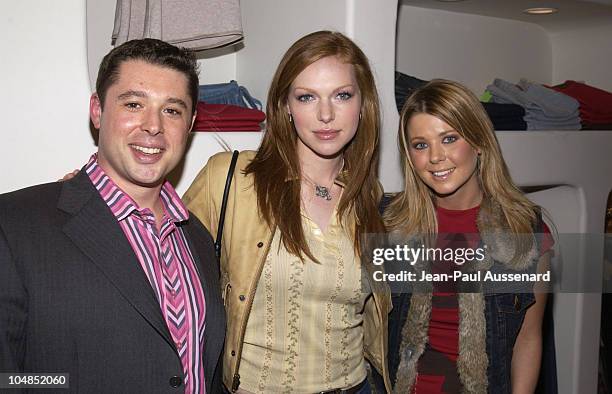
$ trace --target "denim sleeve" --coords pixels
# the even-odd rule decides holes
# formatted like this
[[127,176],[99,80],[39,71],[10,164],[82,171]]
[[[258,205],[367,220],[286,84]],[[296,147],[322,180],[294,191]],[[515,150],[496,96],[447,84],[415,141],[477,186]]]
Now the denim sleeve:
[[389,315],[388,326],[389,335],[388,336],[388,353],[389,371],[391,384],[394,384],[400,360],[400,348],[402,341],[402,330],[406,321],[410,305],[410,299],[411,295],[408,293],[396,293],[392,295],[393,309]]

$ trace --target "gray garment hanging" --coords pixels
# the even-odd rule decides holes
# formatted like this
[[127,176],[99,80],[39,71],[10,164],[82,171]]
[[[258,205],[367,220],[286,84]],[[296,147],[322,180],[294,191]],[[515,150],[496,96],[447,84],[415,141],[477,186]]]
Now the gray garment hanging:
[[114,29],[112,35],[112,44],[117,46],[129,40],[145,38],[156,38],[175,45],[196,50],[215,48],[238,42],[243,38],[239,0],[117,0]]

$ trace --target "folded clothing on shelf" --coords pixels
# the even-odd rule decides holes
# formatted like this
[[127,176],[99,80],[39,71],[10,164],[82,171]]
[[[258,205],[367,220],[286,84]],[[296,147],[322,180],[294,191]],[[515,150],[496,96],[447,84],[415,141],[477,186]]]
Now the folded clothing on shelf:
[[599,125],[612,123],[612,93],[606,91],[580,82],[569,80],[562,84],[550,87],[556,91],[562,93],[575,99],[580,103],[580,115],[585,128],[595,128]]
[[116,5],[114,27],[112,34],[112,45],[117,46],[129,40],[147,38],[156,38],[178,46],[195,50],[202,50],[221,47],[241,41],[243,37],[242,21],[239,0],[222,0],[210,1],[188,0],[175,1],[159,0],[117,0]]
[[[525,115],[525,110],[520,105],[512,104],[488,103],[482,103],[487,113],[493,124],[495,130],[527,130],[527,125],[523,118]],[[428,83],[429,81],[420,79],[413,76],[408,75],[395,71],[395,97],[397,109],[400,112],[407,98],[418,88]]]
[[412,93],[416,89],[426,84],[428,81],[419,79],[415,77],[404,74],[396,71],[395,74],[395,95],[396,107],[400,113],[406,100]]
[[261,124],[265,119],[265,113],[259,110],[234,105],[220,104],[211,104],[200,102],[197,105],[197,114],[193,130],[196,131],[261,131]]
[[495,130],[527,130],[527,124],[524,120],[525,112],[524,108],[519,105],[513,104],[505,104],[486,102],[481,102],[493,124]]
[[210,104],[226,104],[262,110],[262,105],[260,101],[252,96],[246,88],[246,87],[239,85],[237,81],[233,80],[227,83],[208,84],[199,86],[198,96],[198,100]]
[[521,105],[525,111],[524,120],[527,124],[527,130],[544,130],[548,129],[565,130],[581,130],[579,102],[573,98],[538,84],[522,79],[516,85],[501,79],[496,78],[491,85],[487,86],[487,90],[492,94],[492,102],[496,103]]

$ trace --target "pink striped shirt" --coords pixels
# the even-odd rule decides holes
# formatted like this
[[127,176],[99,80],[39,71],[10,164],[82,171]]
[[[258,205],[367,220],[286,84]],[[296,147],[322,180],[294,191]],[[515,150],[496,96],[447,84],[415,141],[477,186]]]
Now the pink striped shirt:
[[160,196],[164,210],[161,228],[158,232],[153,212],[149,208],[140,209],[134,200],[120,189],[105,173],[97,163],[97,154],[93,154],[86,166],[85,170],[96,188],[117,219],[152,287],[182,363],[184,375],[185,393],[205,393],[204,372],[202,359],[206,309],[203,290],[194,260],[180,224],[188,219],[188,211],[169,182],[165,182],[161,190]]

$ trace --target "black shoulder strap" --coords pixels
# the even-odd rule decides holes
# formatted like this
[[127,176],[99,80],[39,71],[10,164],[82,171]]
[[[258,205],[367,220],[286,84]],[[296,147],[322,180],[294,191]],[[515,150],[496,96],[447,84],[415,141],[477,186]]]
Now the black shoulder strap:
[[234,171],[237,160],[240,151],[234,150],[231,160],[225,184],[221,207],[220,213],[217,233],[215,242],[214,246],[217,259],[220,263],[221,249],[221,245],[224,223],[225,215],[227,206],[227,202],[232,181]]

